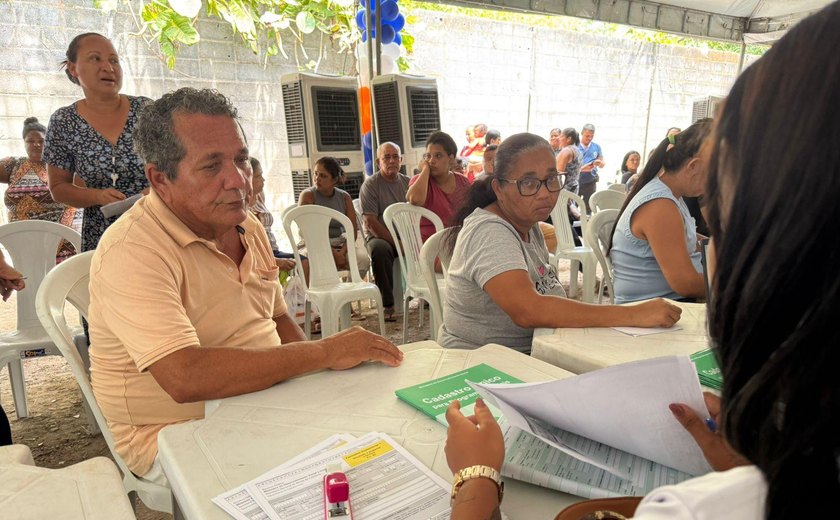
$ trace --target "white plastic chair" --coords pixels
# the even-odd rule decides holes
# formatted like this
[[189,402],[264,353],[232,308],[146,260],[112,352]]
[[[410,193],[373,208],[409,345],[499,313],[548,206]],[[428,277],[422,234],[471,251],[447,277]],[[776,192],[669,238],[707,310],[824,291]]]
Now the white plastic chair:
[[627,193],[626,185],[621,183],[614,183],[609,185],[607,189],[625,194]]
[[17,324],[15,330],[0,334],[0,366],[7,363],[17,417],[21,418],[29,416],[26,398],[25,378],[21,358],[28,357],[28,351],[33,355],[58,355],[59,353],[38,320],[35,310],[35,296],[45,276],[56,264],[56,253],[61,240],[68,240],[78,252],[81,248],[81,236],[71,228],[54,222],[31,220],[14,222],[0,226],[0,242],[6,249],[13,265],[26,277],[26,289],[17,293]]
[[[377,300],[380,333],[385,334],[382,299],[379,290],[374,284],[362,281],[358,268],[355,247],[347,247],[350,282],[343,282],[334,262],[329,239],[329,222],[334,219],[341,223],[347,233],[352,234],[352,223],[348,217],[332,209],[312,204],[294,208],[284,211],[283,224],[288,237],[292,237],[292,225],[296,225],[307,247],[307,255],[309,259],[310,273],[305,310],[305,331],[310,338],[311,322],[311,306],[314,302],[321,316],[322,337],[326,337],[350,326],[350,303],[367,298]],[[297,275],[303,277],[300,255],[294,240],[292,244],[296,262]]]
[[618,217],[619,209],[605,209],[594,214],[587,223],[584,233],[584,244],[592,249],[600,265],[603,272],[601,284],[599,288],[598,303],[601,303],[603,294],[605,285],[609,294],[609,302],[614,304],[613,273],[613,268],[610,260],[605,252],[610,240],[610,236],[615,222]]
[[577,290],[578,271],[583,269],[583,301],[589,303],[594,302],[595,271],[597,264],[597,259],[592,249],[587,246],[575,246],[573,226],[568,213],[568,204],[570,200],[576,203],[581,210],[581,216],[580,220],[582,231],[585,235],[587,224],[584,201],[581,197],[567,190],[561,190],[556,204],[551,213],[551,217],[555,230],[557,245],[554,254],[554,261],[559,270],[559,259],[566,259],[570,260],[570,286],[569,297],[575,297]]
[[593,214],[606,209],[613,209],[620,210],[626,198],[626,194],[612,189],[598,191],[591,195],[590,200],[590,207]]
[[[384,223],[393,237],[399,237],[396,247],[403,279],[405,283],[404,291],[402,296],[403,306],[403,343],[407,343],[408,328],[407,324],[408,308],[407,303],[412,299],[416,298],[425,301],[430,301],[431,296],[429,287],[423,275],[420,265],[420,251],[423,244],[420,229],[421,218],[426,218],[432,222],[437,233],[443,229],[443,223],[439,216],[425,208],[405,203],[396,203],[387,207],[383,214]],[[418,306],[420,328],[423,324],[423,305]]]
[[70,302],[86,318],[90,299],[89,292],[90,264],[94,251],[89,251],[75,256],[61,263],[47,275],[37,293],[35,305],[37,312],[37,317],[49,336],[67,361],[83,395],[84,400],[97,423],[116,463],[123,476],[123,485],[133,505],[133,495],[138,495],[145,505],[152,509],[169,513],[173,512],[171,488],[142,479],[133,474],[115,448],[114,440],[93,392],[88,373],[64,316],[65,301]]
[[[430,317],[432,334],[430,339],[437,340],[439,329],[443,322],[443,303],[445,296],[445,282],[448,276],[448,270],[451,258],[447,251],[443,247],[443,240],[447,233],[446,229],[434,233],[422,246],[420,252],[420,264],[423,277],[429,289]],[[439,284],[440,280],[435,272],[435,262],[439,257],[442,268],[444,284]]]

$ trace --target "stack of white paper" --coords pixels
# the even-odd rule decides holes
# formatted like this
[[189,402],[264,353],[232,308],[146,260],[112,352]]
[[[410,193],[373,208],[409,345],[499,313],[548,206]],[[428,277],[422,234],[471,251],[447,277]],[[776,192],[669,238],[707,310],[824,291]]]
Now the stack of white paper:
[[323,479],[328,465],[339,464],[348,478],[354,520],[398,519],[403,520],[444,520],[450,518],[449,495],[449,484],[431,471],[384,433],[370,433],[357,440],[348,434],[335,435],[307,451],[249,482],[216,497],[213,501],[237,520],[319,520],[324,518]]

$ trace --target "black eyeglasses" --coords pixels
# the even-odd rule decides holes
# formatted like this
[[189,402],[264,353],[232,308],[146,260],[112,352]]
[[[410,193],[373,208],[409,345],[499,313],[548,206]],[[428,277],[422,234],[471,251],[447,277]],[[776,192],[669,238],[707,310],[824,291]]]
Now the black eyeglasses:
[[531,177],[515,180],[503,179],[497,178],[497,182],[515,183],[521,196],[535,196],[538,192],[543,184],[549,192],[558,192],[562,190],[565,183],[565,174],[553,174],[542,180]]

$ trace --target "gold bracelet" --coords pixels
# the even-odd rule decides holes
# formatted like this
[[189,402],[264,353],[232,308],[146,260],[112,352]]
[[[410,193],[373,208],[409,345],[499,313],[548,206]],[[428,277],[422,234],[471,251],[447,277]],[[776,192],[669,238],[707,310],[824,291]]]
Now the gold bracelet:
[[501,504],[504,493],[504,484],[498,471],[491,467],[482,465],[475,465],[460,470],[455,474],[451,494],[451,504],[454,505],[455,499],[463,484],[468,480],[480,478],[485,478],[490,480],[497,486],[499,504]]

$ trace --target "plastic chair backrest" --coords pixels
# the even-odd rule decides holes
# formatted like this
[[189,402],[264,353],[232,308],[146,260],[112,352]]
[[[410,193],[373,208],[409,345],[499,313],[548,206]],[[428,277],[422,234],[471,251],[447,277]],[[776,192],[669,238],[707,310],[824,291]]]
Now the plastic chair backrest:
[[358,228],[360,234],[364,239],[364,232],[363,228],[364,222],[363,211],[360,199],[356,198],[358,199],[353,199],[353,204],[357,222]]
[[576,247],[573,227],[568,212],[569,200],[575,202],[580,210],[580,219],[582,231],[586,229],[586,222],[587,218],[585,206],[582,198],[575,194],[565,189],[560,191],[557,202],[551,212],[551,217],[555,231],[557,242],[557,247],[556,252],[573,249]]
[[27,277],[25,290],[17,293],[17,330],[42,328],[35,311],[35,297],[40,285],[47,274],[56,264],[56,253],[62,239],[72,243],[77,252],[81,250],[81,237],[78,232],[59,223],[35,220],[13,222],[0,226],[0,242],[6,249],[15,268]]
[[[450,230],[444,229],[433,234],[423,245],[420,251],[420,264],[423,277],[429,289],[431,296],[430,306],[434,317],[433,323],[442,324],[443,299],[437,280],[435,269],[436,258],[440,260],[445,281],[448,276],[448,270],[451,258],[447,251],[443,248],[445,237]],[[437,331],[432,331],[436,334]]]
[[610,190],[622,193],[626,195],[627,192],[626,185],[621,183],[614,183],[608,186],[609,191]]
[[593,213],[607,209],[613,209],[620,210],[626,198],[626,193],[608,189],[595,192],[590,198],[590,207]]
[[608,286],[610,290],[610,299],[613,300],[613,273],[611,261],[605,253],[610,237],[614,223],[618,217],[619,209],[605,209],[593,214],[590,219],[584,232],[584,243],[592,249],[608,282]]
[[399,237],[397,250],[400,261],[400,265],[404,279],[409,287],[424,287],[426,284],[420,268],[420,251],[423,244],[420,228],[421,219],[425,218],[431,221],[435,227],[436,232],[441,231],[444,227],[440,217],[428,209],[406,203],[396,203],[387,207],[382,215],[385,224],[392,236]]
[[[286,209],[283,214],[283,225],[288,236],[292,238],[292,228],[293,224],[298,227],[301,237],[306,245],[310,268],[309,287],[312,288],[339,283],[340,277],[332,253],[329,235],[329,225],[332,220],[337,220],[343,227],[347,237],[353,237],[353,225],[347,216],[332,209],[312,204]],[[347,249],[349,269],[352,282],[362,282],[358,268],[356,249],[349,240]],[[292,246],[295,257],[297,274],[303,277],[302,265],[296,241],[292,241]]]
[[89,286],[90,274],[90,266],[94,250],[72,256],[54,268],[46,277],[37,292],[35,305],[38,319],[69,365],[87,404],[96,421],[110,451],[123,476],[123,481],[127,491],[136,491],[147,506],[160,511],[172,512],[171,491],[166,487],[146,481],[139,481],[116,450],[114,440],[103,414],[96,400],[90,381],[90,377],[72,336],[64,315],[65,301],[70,302],[86,319],[90,300]]

